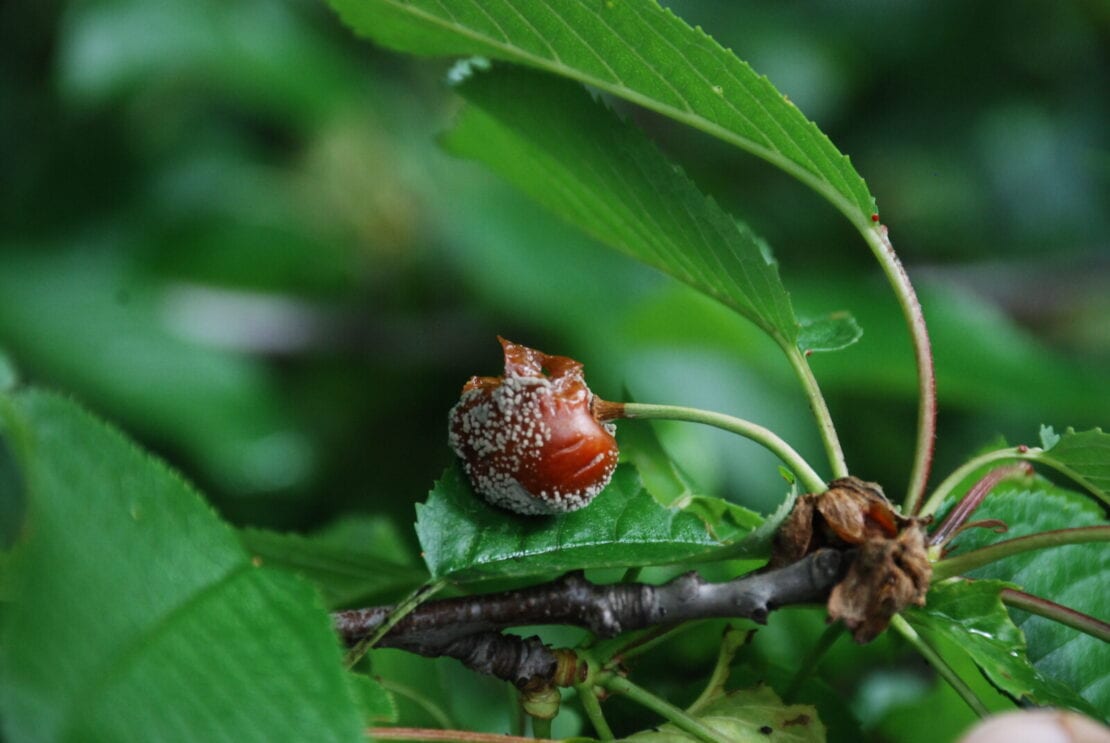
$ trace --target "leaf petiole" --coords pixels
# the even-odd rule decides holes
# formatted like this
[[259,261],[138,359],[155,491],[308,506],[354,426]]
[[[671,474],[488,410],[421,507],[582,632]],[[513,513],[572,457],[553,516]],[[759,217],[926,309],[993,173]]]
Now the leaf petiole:
[[795,345],[783,345],[782,348],[795,371],[809,401],[810,407],[816,420],[834,478],[846,477],[849,473],[841,445],[826,402],[805,356]]
[[1095,542],[1110,542],[1110,526],[1090,526],[1084,527],[1047,531],[1002,541],[952,557],[940,561],[933,566],[932,580],[934,583],[975,569],[1008,557],[1030,551],[1052,547]]
[[694,737],[706,743],[729,743],[729,739],[686,712],[616,674],[609,674],[599,678],[600,685],[616,693],[620,693],[635,702],[655,712]]
[[599,401],[595,406],[603,418],[655,419],[687,421],[707,425],[731,432],[754,441],[770,451],[795,472],[806,492],[819,493],[827,490],[825,482],[799,453],[776,434],[764,427],[746,420],[715,412],[680,406],[639,403],[611,403]]
[[584,710],[600,740],[609,741],[616,739],[603,713],[597,696],[592,686],[583,684],[575,686]]
[[827,652],[846,632],[846,626],[842,623],[838,622],[827,627],[806,655],[782,696],[785,703],[791,703],[803,685],[815,671],[822,658]]
[[[913,515],[919,510],[931,468],[935,443],[937,409],[935,367],[930,340],[921,306],[907,273],[894,250],[885,226],[866,225],[852,218],[881,267],[900,305],[912,342],[917,368],[919,395],[917,438],[911,475],[903,510],[906,515]],[[845,212],[850,219],[854,216]]]
[[1040,597],[1016,589],[1005,588],[1000,593],[1001,600],[1005,605],[1037,615],[1083,632],[1104,642],[1110,642],[1110,624],[1083,613]]
[[699,712],[712,701],[725,694],[725,685],[730,674],[733,661],[737,653],[748,640],[752,632],[728,626],[722,638],[715,666],[705,687],[697,699],[687,707],[687,713],[693,715]]

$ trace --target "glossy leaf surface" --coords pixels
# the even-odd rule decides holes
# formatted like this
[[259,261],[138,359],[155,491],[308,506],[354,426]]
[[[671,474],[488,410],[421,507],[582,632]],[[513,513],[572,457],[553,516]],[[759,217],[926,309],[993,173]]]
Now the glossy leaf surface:
[[[551,517],[523,517],[491,506],[474,493],[458,467],[451,467],[434,487],[426,503],[418,505],[416,528],[429,569],[434,577],[466,582],[486,578],[555,575],[571,570],[607,567],[625,567],[675,563],[690,559],[709,557],[729,544],[714,537],[713,527],[693,512],[661,506],[644,487],[636,471],[628,465],[619,466],[609,486],[585,509]],[[731,521],[721,531],[736,539],[744,533],[730,508],[725,510]],[[750,521],[753,525],[760,518],[751,513]]]
[[1063,706],[1090,713],[1093,709],[1063,684],[1049,678],[1035,669],[1027,656],[1024,636],[1013,623],[998,595],[1007,584],[994,581],[955,581],[936,585],[929,591],[927,607],[907,610],[904,617],[920,635],[936,647],[938,638],[950,641],[969,656],[995,686],[1016,699],[1029,701],[1040,705]]
[[[1104,543],[1065,546],[1026,553],[1007,558],[972,572],[970,576],[1009,581],[1022,590],[1103,620],[1110,618],[1110,593],[1104,590],[1106,574],[1110,574],[1110,552]],[[954,552],[959,553],[1001,540],[1055,529],[1098,525],[1107,523],[1099,505],[1081,494],[1053,486],[1042,478],[1036,478],[1029,486],[1007,483],[996,488],[975,514],[974,519],[1001,519],[1009,525],[1009,531],[1001,536],[983,528],[963,532],[954,543]],[[1040,673],[1063,683],[1080,694],[1106,718],[1110,718],[1110,679],[1105,672],[1110,666],[1110,645],[1078,631],[1044,618],[1014,610],[1014,621],[1026,636],[1029,657]]]
[[[768,741],[788,741],[792,743],[819,743],[825,740],[825,729],[812,705],[787,705],[768,687],[762,686],[755,689],[732,692],[712,702],[696,715],[697,719],[720,734],[725,739],[739,743],[752,743]],[[667,722],[654,730],[637,733],[624,740],[640,743],[690,743],[699,739]]]

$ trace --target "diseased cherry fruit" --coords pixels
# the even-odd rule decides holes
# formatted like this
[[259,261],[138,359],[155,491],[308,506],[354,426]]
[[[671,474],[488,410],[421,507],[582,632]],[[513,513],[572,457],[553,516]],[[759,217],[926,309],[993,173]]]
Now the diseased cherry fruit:
[[608,484],[618,461],[618,451],[613,424],[600,422],[592,412],[593,395],[585,383],[581,363],[567,357],[549,355],[499,338],[504,351],[505,367],[504,377],[472,377],[463,387],[461,399],[449,412],[449,443],[459,457],[474,488],[491,504],[522,514],[543,515],[573,511],[585,506]]

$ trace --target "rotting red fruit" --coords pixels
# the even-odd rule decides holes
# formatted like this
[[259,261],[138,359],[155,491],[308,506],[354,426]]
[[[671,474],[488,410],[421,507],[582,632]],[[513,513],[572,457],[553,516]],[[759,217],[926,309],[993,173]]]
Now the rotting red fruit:
[[459,457],[474,488],[490,503],[521,514],[544,515],[573,511],[586,506],[609,483],[619,457],[613,424],[597,421],[591,408],[595,398],[585,383],[581,363],[567,357],[550,355],[499,338],[504,351],[505,369],[504,377],[473,377],[463,386],[462,397],[449,414],[449,443]]

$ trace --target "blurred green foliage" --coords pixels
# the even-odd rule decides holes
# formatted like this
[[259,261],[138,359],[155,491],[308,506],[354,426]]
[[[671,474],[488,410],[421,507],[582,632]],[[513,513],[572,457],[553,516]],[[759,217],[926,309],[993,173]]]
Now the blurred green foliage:
[[[448,462],[444,416],[467,376],[498,372],[497,334],[582,360],[598,394],[719,409],[769,425],[817,463],[821,450],[805,401],[773,344],[730,312],[575,232],[478,167],[446,156],[434,143],[461,103],[442,81],[452,60],[418,62],[357,41],[322,4],[305,0],[87,0],[83,2],[5,3],[0,8],[0,386],[17,379],[58,388],[122,425],[200,484],[224,515],[236,523],[308,531],[347,516],[372,514],[403,534],[398,564],[414,560],[413,509]],[[848,154],[866,179],[921,294],[934,335],[941,399],[938,475],[996,436],[1030,444],[1040,423],[1086,428],[1110,421],[1110,158],[1106,125],[1110,13],[1096,0],[1059,3],[913,2],[712,3],[673,2],[672,6],[770,78]],[[847,351],[813,358],[854,472],[900,495],[909,465],[916,407],[912,359],[894,300],[852,227],[807,189],[765,163],[654,115],[620,106],[709,193],[771,243],[798,312],[809,318],[846,308],[861,322],[864,338]],[[783,486],[772,456],[725,433],[659,425],[667,449],[703,488],[766,513],[782,498]],[[908,700],[866,675],[836,681],[859,692],[856,715],[864,726],[912,742],[932,730],[890,721]],[[791,664],[763,657],[820,631],[817,620],[775,616],[754,666]],[[0,539],[11,539],[19,504],[0,498]],[[879,668],[903,688],[934,688],[922,677]],[[425,693],[444,700],[449,684],[437,682]],[[807,629],[799,634],[774,629],[796,620]],[[0,450],[0,484],[12,473]],[[499,686],[483,703],[504,702]]]

